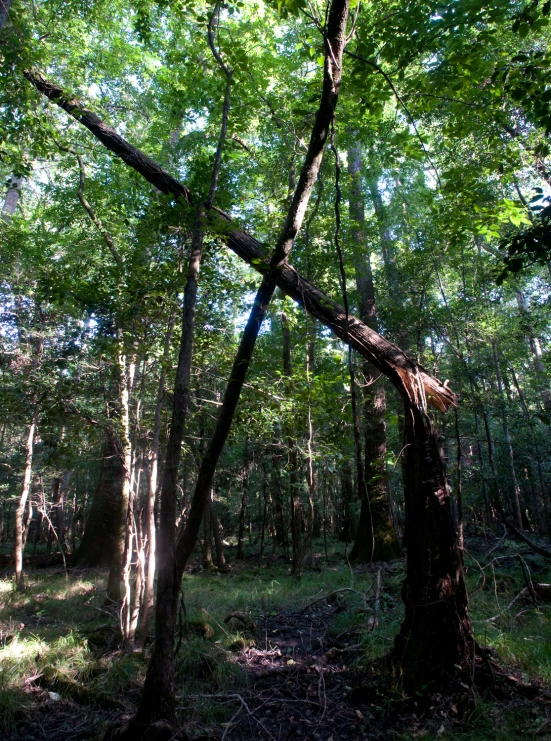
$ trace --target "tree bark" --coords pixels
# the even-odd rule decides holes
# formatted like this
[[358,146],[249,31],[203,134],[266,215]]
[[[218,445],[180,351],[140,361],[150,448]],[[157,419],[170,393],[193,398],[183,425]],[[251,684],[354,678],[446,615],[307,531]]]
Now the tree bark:
[[449,490],[437,438],[426,415],[415,407],[406,403],[405,491],[407,560],[406,577],[402,593],[405,606],[405,616],[392,653],[393,660],[400,666],[406,691],[420,691],[442,683],[462,671],[469,677],[474,644],[468,612],[468,600],[465,584],[462,561],[451,511]]
[[150,463],[148,495],[145,517],[147,532],[147,543],[148,551],[143,602],[138,637],[138,644],[143,647],[149,634],[150,620],[154,602],[154,593],[156,541],[155,502],[157,487],[159,454],[160,444],[161,418],[164,400],[166,380],[166,371],[169,359],[170,347],[175,321],[174,312],[171,312],[168,328],[166,334],[154,416],[154,423],[152,441],[150,453]]
[[88,567],[109,566],[114,558],[117,540],[122,532],[124,538],[125,519],[126,511],[122,514],[121,522],[123,481],[125,475],[122,460],[120,443],[111,429],[106,426],[101,468],[99,480],[94,493],[91,509],[89,513],[81,542],[74,554],[72,563],[81,567]]
[[27,529],[24,522],[24,515],[30,491],[34,443],[39,414],[38,405],[35,405],[27,436],[25,465],[21,493],[15,513],[15,547],[14,551],[15,563],[15,583],[17,591],[23,591],[25,587],[23,569],[23,553],[25,544]]
[[[300,576],[303,570],[302,537],[301,531],[303,515],[300,494],[296,443],[290,431],[288,421],[284,424],[287,449],[287,467],[289,474],[289,483],[291,526],[291,540],[292,552],[291,575]],[[281,316],[283,368],[283,375],[290,381],[292,374],[291,349],[291,337],[286,314],[282,311]]]
[[[211,14],[208,29],[208,38],[212,53],[227,78],[225,90],[220,133],[212,170],[207,200],[196,208],[192,239],[192,246],[185,290],[181,341],[174,393],[174,403],[161,490],[158,557],[158,571],[155,618],[155,642],[134,724],[142,728],[161,720],[172,722],[175,714],[174,669],[173,645],[181,577],[176,568],[176,494],[180,457],[190,396],[190,380],[199,270],[202,256],[205,214],[212,208],[219,178],[224,143],[226,138],[230,104],[232,73],[225,65],[216,50],[214,42],[214,25],[217,21],[218,5]],[[171,193],[191,205],[191,200],[188,189],[178,183],[147,157],[144,161],[142,153],[131,147],[130,157],[127,143],[119,137],[126,154],[119,152],[124,161],[131,165],[137,153],[141,159],[141,164],[148,173],[162,173],[158,188],[165,193]],[[194,521],[196,526],[194,546],[207,500],[206,493]],[[167,176],[177,187],[177,192],[163,185]],[[143,175],[144,169],[138,169]]]
[[214,431],[201,464],[187,521],[178,539],[175,560],[172,551],[174,542],[172,536],[175,513],[173,489],[168,490],[165,504],[164,484],[161,502],[161,520],[166,531],[164,568],[159,570],[157,597],[155,650],[150,662],[139,708],[134,723],[144,726],[161,719],[172,720],[174,715],[173,652],[172,648],[176,614],[177,597],[184,569],[195,546],[217,463],[227,438],[263,318],[276,286],[276,276],[280,273],[300,226],[321,161],[325,143],[337,100],[341,76],[342,52],[345,42],[349,0],[334,0],[329,16],[327,43],[332,52],[326,55],[322,98],[305,161],[294,197],[268,271],[258,291],[237,352]]
[[520,488],[517,478],[514,463],[514,453],[511,438],[505,402],[503,395],[503,384],[500,364],[495,344],[492,341],[492,353],[495,366],[497,383],[499,396],[499,405],[501,409],[502,423],[507,453],[507,461],[509,469],[511,488],[511,499],[513,516],[517,527],[522,530],[523,528],[522,515],[520,501]]
[[221,526],[215,511],[214,500],[214,489],[211,489],[209,507],[210,505],[210,513],[212,529],[214,539],[216,554],[216,565],[219,570],[229,570],[225,560],[224,549],[221,533]]
[[[16,211],[18,205],[22,187],[24,180],[22,176],[14,174],[11,178],[9,184],[2,210],[2,215],[5,220],[9,221]],[[1,22],[2,4],[6,0],[0,0],[0,20]]]

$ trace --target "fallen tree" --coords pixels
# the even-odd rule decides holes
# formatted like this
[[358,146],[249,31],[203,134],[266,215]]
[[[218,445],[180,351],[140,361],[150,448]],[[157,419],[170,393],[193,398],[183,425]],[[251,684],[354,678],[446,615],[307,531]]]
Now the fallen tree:
[[[442,411],[457,403],[457,396],[452,390],[429,373],[400,349],[352,315],[347,316],[344,308],[334,301],[286,262],[278,272],[277,284],[280,289],[326,326],[385,374],[406,400],[422,410],[429,404]],[[153,160],[128,142],[81,102],[67,96],[61,88],[36,71],[26,70],[25,75],[37,90],[81,123],[111,151],[163,193],[172,195],[185,206],[193,205],[194,199],[189,189],[170,175]],[[265,273],[269,267],[269,259],[259,242],[246,232],[234,227],[231,217],[213,206],[209,211],[210,226],[235,254],[260,273]]]

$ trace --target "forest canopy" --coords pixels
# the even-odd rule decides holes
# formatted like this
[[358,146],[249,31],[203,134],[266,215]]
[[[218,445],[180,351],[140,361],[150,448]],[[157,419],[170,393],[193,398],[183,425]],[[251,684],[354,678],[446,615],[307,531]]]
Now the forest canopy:
[[[361,738],[459,735],[488,699],[520,708],[510,723],[525,728],[524,711],[540,735],[549,724],[550,626],[551,388],[551,92],[550,1],[240,0],[234,3],[172,0],[0,0],[0,259],[0,587],[7,600],[0,608],[0,729],[10,738],[283,738]],[[476,716],[491,736],[497,706]],[[66,726],[73,707],[80,721],[72,736]],[[297,688],[293,698],[284,691],[289,671]],[[403,720],[392,732],[392,702]]]

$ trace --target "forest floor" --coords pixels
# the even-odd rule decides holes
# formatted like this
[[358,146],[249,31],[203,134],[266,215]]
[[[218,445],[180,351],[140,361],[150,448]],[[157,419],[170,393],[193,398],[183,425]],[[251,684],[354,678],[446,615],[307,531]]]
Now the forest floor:
[[[180,722],[191,738],[251,741],[255,739],[312,739],[327,741],[374,739],[404,741],[415,738],[502,741],[529,737],[551,741],[551,606],[517,596],[524,587],[527,572],[534,582],[551,582],[550,563],[524,545],[508,539],[499,542],[499,536],[486,535],[467,540],[466,564],[473,622],[478,642],[491,650],[520,690],[478,695],[466,687],[462,693],[435,695],[427,706],[381,688],[377,661],[389,651],[402,619],[400,591],[404,576],[403,562],[351,568],[343,557],[343,544],[332,544],[328,559],[318,552],[315,567],[298,580],[289,576],[289,564],[282,558],[260,558],[252,552],[226,574],[194,568],[184,576],[185,605],[177,663]],[[75,741],[95,738],[108,722],[133,715],[147,666],[148,646],[145,653],[121,649],[118,639],[118,618],[104,606],[106,571],[69,569],[67,576],[59,566],[43,569],[28,567],[28,590],[22,594],[14,593],[7,568],[0,582],[0,736],[11,741]]]

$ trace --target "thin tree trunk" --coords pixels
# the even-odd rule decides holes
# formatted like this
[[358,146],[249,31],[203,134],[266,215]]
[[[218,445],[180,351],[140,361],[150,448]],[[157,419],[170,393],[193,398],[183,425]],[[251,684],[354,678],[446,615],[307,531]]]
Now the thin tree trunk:
[[[176,570],[173,558],[168,558],[162,579],[159,571],[157,598],[155,650],[149,665],[141,701],[135,722],[146,726],[156,719],[172,719],[174,714],[173,663],[173,644],[177,598],[182,575],[188,559],[194,549],[216,466],[228,434],[259,331],[265,312],[276,286],[276,275],[280,274],[302,221],[321,162],[325,143],[337,100],[341,77],[342,51],[345,43],[348,0],[334,0],[329,15],[327,43],[332,52],[326,55],[322,100],[313,130],[310,144],[295,195],[268,271],[259,289],[238,349],[215,428],[199,470],[194,494],[185,528],[178,539],[176,550]],[[172,548],[171,529],[166,521],[168,530],[165,547]],[[161,520],[166,519],[163,515],[164,492],[162,493]],[[169,514],[174,522],[175,511],[168,512],[165,508],[165,516]]]
[[228,567],[226,563],[224,552],[224,548],[221,535],[221,526],[216,514],[214,503],[214,489],[211,489],[210,498],[210,514],[216,553],[216,565],[219,570],[228,570]]
[[[2,217],[8,222],[16,212],[20,197],[22,187],[24,180],[22,176],[14,174],[11,178],[9,184],[2,210]],[[0,0],[0,30],[1,28],[2,3],[8,0]]]
[[154,594],[156,539],[155,502],[157,488],[162,410],[164,402],[166,379],[166,374],[175,319],[175,313],[171,312],[165,341],[154,416],[154,423],[150,457],[149,485],[145,517],[147,532],[147,562],[144,568],[146,572],[144,594],[138,639],[138,645],[143,647],[149,635],[150,620],[154,602]]
[[202,568],[205,570],[212,570],[213,566],[214,566],[212,556],[212,540],[211,517],[210,500],[205,506],[203,514],[203,525],[204,529],[203,534],[203,557]]
[[[214,160],[208,197],[205,204],[200,203],[196,211],[192,240],[192,247],[184,296],[184,305],[181,343],[174,392],[174,404],[162,481],[157,564],[158,573],[155,618],[155,641],[153,654],[150,660],[139,706],[134,721],[134,727],[144,727],[161,720],[172,722],[175,714],[174,670],[173,644],[181,576],[176,569],[176,494],[180,456],[190,398],[190,380],[199,269],[202,255],[205,213],[212,209],[221,167],[222,154],[226,136],[230,105],[232,74],[226,67],[215,49],[214,31],[219,9],[217,5],[211,15],[208,30],[209,45],[214,56],[227,77],[222,114],[220,134]],[[194,547],[206,501],[206,494],[196,515]],[[178,184],[176,198],[183,197],[189,204],[188,190]],[[134,741],[135,731],[130,728],[129,737]],[[173,192],[161,187],[162,192]],[[146,161],[156,167],[150,159]]]
[[499,402],[501,409],[502,423],[507,453],[507,461],[509,469],[511,488],[511,498],[514,521],[518,529],[523,530],[522,515],[520,501],[520,488],[517,478],[514,463],[514,453],[510,433],[505,403],[503,396],[503,385],[500,365],[495,345],[492,341],[492,350],[496,373],[499,396]]
[[121,486],[116,509],[116,519],[112,532],[113,539],[112,550],[107,586],[106,599],[118,604],[122,600],[121,581],[123,574],[123,562],[125,550],[125,543],[130,541],[127,530],[128,518],[128,512],[132,494],[130,484],[132,464],[132,450],[130,442],[129,396],[133,378],[134,363],[127,364],[126,357],[122,346],[123,340],[121,331],[119,331],[119,344],[117,362],[118,384],[117,414],[118,418],[107,424],[106,434],[114,439],[112,445],[120,459],[122,475]]
[[[296,443],[289,429],[288,421],[284,423],[287,448],[287,468],[289,472],[289,482],[291,525],[291,536],[292,554],[291,575],[300,576],[303,570],[302,553],[302,542],[301,531],[303,515],[300,494]],[[286,315],[283,311],[281,315],[283,366],[283,374],[287,379],[287,393],[290,393],[289,383],[292,376],[291,349],[291,337]]]
[[30,491],[34,443],[39,415],[38,407],[36,404],[32,417],[27,436],[25,465],[21,493],[15,513],[15,548],[14,552],[15,564],[15,583],[17,591],[23,591],[25,587],[23,569],[23,553],[25,545],[26,535],[27,530],[24,521],[24,516]]
[[247,504],[248,474],[249,465],[250,465],[248,460],[246,460],[243,467],[241,479],[241,483],[242,491],[240,511],[238,534],[237,555],[237,560],[242,560],[244,557],[244,546],[245,524]]

